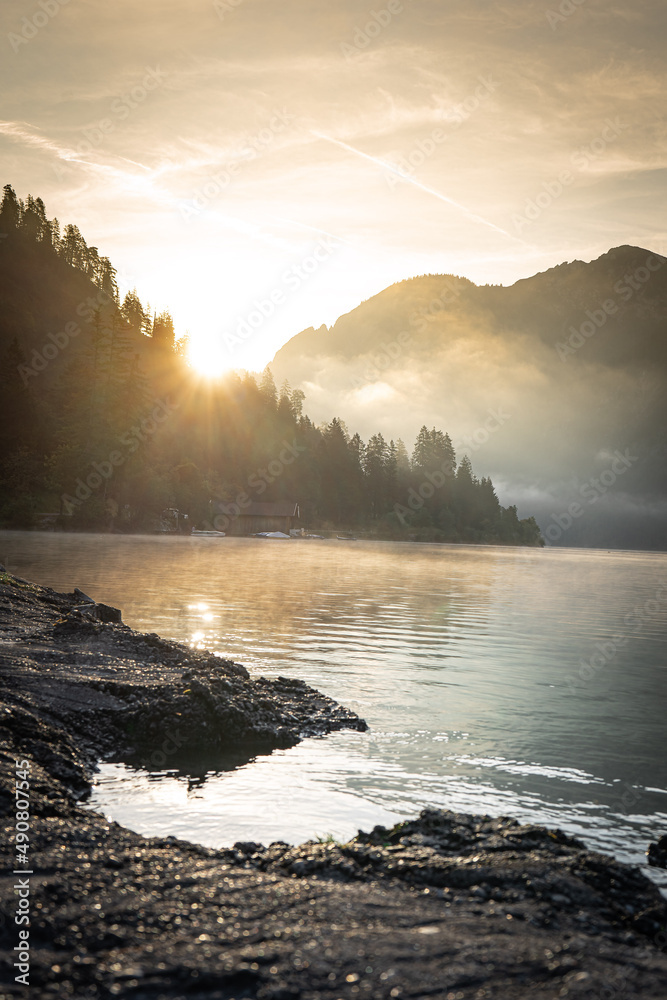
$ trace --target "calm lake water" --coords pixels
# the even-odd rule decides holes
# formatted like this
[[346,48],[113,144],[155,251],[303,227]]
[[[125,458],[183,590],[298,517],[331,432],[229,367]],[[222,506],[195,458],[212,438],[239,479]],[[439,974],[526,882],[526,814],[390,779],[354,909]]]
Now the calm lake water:
[[[185,837],[215,847],[243,840],[294,842],[331,834],[337,839],[415,814],[425,805],[515,817],[556,826],[621,859],[642,865],[648,842],[667,832],[667,757],[665,753],[665,707],[667,703],[667,554],[331,541],[99,536],[0,532],[0,559],[10,571],[63,591],[78,586],[98,600],[120,607],[127,625],[215,651],[245,664],[252,674],[297,676],[358,712],[370,725],[369,733],[339,733],[260,757],[230,770],[230,762],[200,759],[185,774],[165,766],[153,772],[102,763],[91,805],[141,833]],[[646,868],[657,882],[667,887],[666,873]]]

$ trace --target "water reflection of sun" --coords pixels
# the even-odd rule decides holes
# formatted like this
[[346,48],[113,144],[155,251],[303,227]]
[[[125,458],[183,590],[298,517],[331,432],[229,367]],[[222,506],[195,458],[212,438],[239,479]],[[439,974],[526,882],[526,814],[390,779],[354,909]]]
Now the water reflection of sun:
[[204,647],[205,632],[201,631],[195,631],[191,637],[190,644],[196,647],[196,648],[203,649]]

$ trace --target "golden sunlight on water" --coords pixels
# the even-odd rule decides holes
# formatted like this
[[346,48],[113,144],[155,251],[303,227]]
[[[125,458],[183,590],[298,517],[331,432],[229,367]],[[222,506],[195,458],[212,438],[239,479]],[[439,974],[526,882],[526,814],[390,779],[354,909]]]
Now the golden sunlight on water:
[[152,772],[103,764],[92,804],[141,832],[179,835],[217,846],[239,839],[295,841],[329,833],[339,838],[431,805],[516,816],[562,827],[598,848],[640,864],[647,844],[667,829],[667,766],[664,759],[664,725],[667,555],[558,549],[540,550],[327,541],[89,536],[0,532],[0,553],[11,571],[65,591],[77,586],[102,601],[121,607],[126,624],[218,652],[243,663],[254,673],[297,676],[357,711],[370,725],[368,734],[340,733],[242,763],[209,759],[193,761],[187,771]]

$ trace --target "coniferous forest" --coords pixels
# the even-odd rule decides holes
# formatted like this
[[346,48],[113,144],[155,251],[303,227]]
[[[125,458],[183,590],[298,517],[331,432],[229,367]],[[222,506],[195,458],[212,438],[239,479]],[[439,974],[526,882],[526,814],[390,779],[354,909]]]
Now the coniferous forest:
[[252,501],[290,501],[300,504],[300,524],[313,531],[341,530],[367,533],[371,537],[428,541],[540,545],[541,537],[534,518],[519,520],[515,507],[502,508],[489,478],[477,479],[467,455],[457,456],[447,432],[423,426],[410,452],[401,439],[386,441],[379,432],[365,442],[339,419],[316,427],[304,411],[304,394],[285,383],[277,388],[268,367],[258,379],[248,372],[233,372],[217,380],[202,379],[187,363],[187,336],[177,340],[169,312],[152,312],[133,290],[120,300],[113,264],[87,243],[76,226],[48,219],[42,199],[19,200],[11,186],[6,184],[0,212],[0,527],[131,532],[216,527]]

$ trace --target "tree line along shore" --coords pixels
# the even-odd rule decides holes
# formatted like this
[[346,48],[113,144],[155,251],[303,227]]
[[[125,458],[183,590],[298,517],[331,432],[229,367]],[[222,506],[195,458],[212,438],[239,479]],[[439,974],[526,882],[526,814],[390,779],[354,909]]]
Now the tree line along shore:
[[[241,494],[256,502],[292,501],[299,505],[302,525],[311,530],[359,530],[377,538],[537,546],[543,542],[534,518],[519,519],[515,506],[502,507],[489,477],[477,478],[468,455],[456,455],[449,434],[435,428],[422,428],[410,453],[401,439],[388,440],[379,432],[365,441],[337,418],[317,427],[304,412],[304,393],[285,383],[277,389],[269,368],[259,377],[247,372],[231,372],[218,380],[202,379],[188,364],[188,337],[177,339],[170,313],[143,305],[134,290],[120,300],[115,267],[86,242],[77,227],[49,220],[41,198],[22,199],[6,184],[0,212],[0,294],[4,303],[0,348],[0,527],[27,528],[56,524],[66,530],[154,531],[164,527],[164,510],[179,510],[197,528],[214,528],[215,517]],[[282,461],[288,448],[295,459]]]

